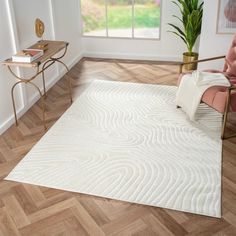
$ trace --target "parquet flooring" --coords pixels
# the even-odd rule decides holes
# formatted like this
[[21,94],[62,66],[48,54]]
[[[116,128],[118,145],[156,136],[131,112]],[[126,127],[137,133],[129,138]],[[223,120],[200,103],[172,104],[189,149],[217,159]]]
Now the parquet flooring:
[[[232,236],[236,234],[236,139],[225,140],[223,146],[223,176],[222,180],[223,186],[222,205],[223,217],[218,219],[170,210],[134,204],[86,195],[13,182],[2,180],[44,134],[39,103],[37,103],[19,120],[19,127],[11,126],[0,138],[0,236],[31,235],[59,236],[90,235],[94,236],[107,235],[119,235],[150,236],[159,235],[163,236],[176,235],[213,235],[217,236],[224,235]],[[178,67],[171,65],[160,65],[153,63],[142,63],[114,60],[101,60],[83,59],[71,69],[67,76],[72,77],[73,93],[74,98],[83,91],[84,84],[94,79],[105,79],[110,80],[175,85],[178,74]],[[65,75],[53,88],[49,90],[46,102],[46,118],[49,128],[57,120],[70,105]]]

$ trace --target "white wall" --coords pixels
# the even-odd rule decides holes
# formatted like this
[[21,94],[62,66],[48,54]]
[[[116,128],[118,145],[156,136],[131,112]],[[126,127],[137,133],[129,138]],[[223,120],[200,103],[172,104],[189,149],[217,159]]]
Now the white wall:
[[52,0],[54,8],[54,24],[55,38],[58,40],[62,40],[70,42],[69,49],[68,47],[68,52],[65,57],[64,60],[67,64],[73,64],[78,61],[78,53],[80,58],[81,58],[83,49],[82,48],[81,36],[80,31],[80,11],[79,0]]
[[[217,15],[218,9],[218,1],[213,2],[212,0],[205,0],[204,3],[204,8],[202,28],[201,36],[200,41],[200,46],[199,51],[200,59],[224,55],[226,54],[232,40],[233,34],[216,34]],[[214,62],[213,61],[201,63],[199,65],[199,69],[209,69],[209,68],[222,70],[221,69],[223,68],[224,60],[221,59]]]
[[[22,1],[16,0],[12,0],[12,15],[15,19],[16,27],[16,31],[17,51],[21,49],[26,48],[33,44],[40,39],[34,34],[34,22],[36,18],[40,18],[45,24],[45,32],[43,37],[46,39],[54,39],[52,21],[52,15],[50,11],[50,6],[51,2],[47,0],[39,0],[41,1],[33,0],[24,0],[22,5]],[[26,104],[30,103],[30,105],[37,95],[35,88],[30,85],[27,86],[21,85],[25,87],[25,102]],[[55,64],[54,67],[50,68],[45,73],[46,78],[54,77],[57,73]],[[25,69],[20,71],[22,71],[22,75],[29,78],[33,75],[35,70],[29,69]],[[38,76],[33,82],[39,86],[41,86],[42,80],[41,76]],[[38,9],[36,11],[31,9]]]
[[178,15],[178,8],[169,0],[162,0],[161,21],[161,39],[159,40],[123,39],[117,39],[84,37],[82,38],[85,56],[95,57],[116,58],[128,59],[167,60],[182,60],[182,54],[186,49],[184,44],[181,40],[171,33],[166,31],[171,29],[166,23],[175,23],[172,15],[174,14]]
[[[15,51],[14,42],[12,35],[11,26],[11,22],[9,18],[8,10],[8,5],[6,1],[2,1],[4,2],[1,2],[0,13],[0,40],[1,44],[0,51],[0,61],[2,61],[7,58],[11,56]],[[9,119],[10,115],[12,115],[11,96],[10,94],[11,88],[15,81],[9,74],[8,69],[4,66],[0,66],[0,93],[1,97],[0,102],[0,126],[2,127],[4,126],[6,121]],[[15,95],[16,99],[18,102],[17,107],[23,108],[23,105],[21,97],[21,91],[19,87],[15,90]]]
[[[34,31],[34,22],[36,18],[42,19],[45,24],[46,29],[45,30],[44,39],[69,41],[68,53],[63,60],[69,67],[73,66],[82,56],[82,46],[80,34],[79,15],[79,0],[73,0],[68,1],[64,0],[26,0],[22,1],[16,0],[1,0],[0,15],[0,41],[2,46],[0,48],[0,60],[2,61],[21,49],[29,46],[38,40]],[[0,65],[0,93],[3,99],[0,100],[0,133],[3,133],[8,127],[14,123],[14,118],[10,93],[11,87],[16,80],[7,70],[6,66]],[[34,88],[23,85],[18,86],[15,95],[17,103],[17,112],[19,118],[30,107],[36,102],[39,97]],[[62,76],[64,71],[58,65],[49,69],[46,73],[46,83],[48,88],[57,82]],[[32,75],[33,71],[30,69],[21,69],[17,71],[20,75],[28,76]],[[42,81],[40,77],[33,81],[42,88]]]

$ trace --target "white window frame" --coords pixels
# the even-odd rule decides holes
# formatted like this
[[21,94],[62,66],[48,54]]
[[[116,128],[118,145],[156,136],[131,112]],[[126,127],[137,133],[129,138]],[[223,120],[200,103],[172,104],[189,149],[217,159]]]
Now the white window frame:
[[162,13],[162,0],[160,0],[160,20],[159,33],[159,37],[154,38],[142,37],[135,37],[134,34],[134,14],[135,0],[132,0],[132,36],[130,37],[121,37],[109,36],[108,33],[108,1],[110,0],[105,0],[105,17],[106,22],[105,26],[106,26],[105,30],[106,32],[106,36],[86,35],[84,35],[82,21],[82,13],[81,0],[79,0],[80,10],[80,19],[81,25],[80,23],[81,29],[81,33],[82,37],[89,38],[102,38],[113,39],[117,39],[138,40],[155,40],[159,41],[161,38],[161,31]]

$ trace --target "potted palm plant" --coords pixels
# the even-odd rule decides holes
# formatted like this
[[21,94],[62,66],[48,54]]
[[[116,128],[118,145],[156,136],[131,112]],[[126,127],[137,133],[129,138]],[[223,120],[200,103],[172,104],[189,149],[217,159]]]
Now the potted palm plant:
[[[181,38],[186,45],[187,47],[187,52],[183,52],[183,62],[190,62],[198,59],[198,53],[194,52],[193,51],[196,41],[201,32],[202,18],[203,10],[203,6],[204,2],[201,0],[172,0],[173,4],[175,4],[179,9],[181,14],[181,18],[175,15],[172,16],[177,19],[179,19],[178,20],[182,26],[180,27],[174,24],[170,23],[169,24],[174,30],[168,32],[171,32]],[[195,63],[191,63],[193,64],[189,64],[185,65],[185,69],[189,70],[193,70],[197,68],[197,64]]]

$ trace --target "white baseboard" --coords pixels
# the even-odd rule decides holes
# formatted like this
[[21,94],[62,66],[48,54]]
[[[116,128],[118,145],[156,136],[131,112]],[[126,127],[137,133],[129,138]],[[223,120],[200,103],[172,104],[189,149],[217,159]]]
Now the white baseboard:
[[138,60],[163,61],[182,61],[182,57],[180,56],[176,56],[164,55],[160,56],[156,55],[149,55],[133,54],[117,53],[113,53],[115,54],[109,53],[99,52],[95,53],[91,52],[84,52],[83,57],[96,58],[116,59],[121,59],[134,60]]
[[[29,108],[30,108],[38,101],[40,97],[38,93],[34,93],[36,94],[30,98],[26,106],[21,108],[17,110],[17,115],[18,119],[25,113],[27,112]],[[48,80],[46,80],[46,87],[48,91],[55,83],[56,83],[60,80],[65,73],[67,71],[64,69],[62,70],[61,70],[59,74],[55,75],[52,79]],[[12,114],[7,120],[0,125],[0,134],[4,133],[15,121],[14,114]],[[67,64],[68,67],[71,68],[84,57],[83,56],[82,53],[74,58],[68,63]],[[40,87],[41,91],[43,90],[43,87]]]

